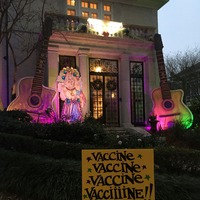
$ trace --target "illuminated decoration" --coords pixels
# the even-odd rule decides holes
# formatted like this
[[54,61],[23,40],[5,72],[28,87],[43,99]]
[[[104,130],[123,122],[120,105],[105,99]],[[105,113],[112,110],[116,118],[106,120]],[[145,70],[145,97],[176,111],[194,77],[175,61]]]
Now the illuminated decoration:
[[159,129],[161,129],[160,128],[164,130],[169,128],[173,126],[176,122],[180,123],[186,128],[192,127],[191,126],[193,122],[193,115],[191,112],[183,102],[183,94],[182,90],[171,90],[170,92],[171,96],[171,100],[170,102],[174,105],[169,109],[170,108],[166,109],[163,104],[167,101],[163,101],[162,96],[162,92],[160,88],[156,88],[158,89],[153,90],[152,95],[152,99],[154,103],[153,110],[153,111],[157,116],[157,120],[159,121],[157,125]]
[[97,72],[101,72],[102,70],[100,66],[97,66],[95,70]]
[[181,90],[170,90],[169,83],[168,85],[166,74],[163,55],[162,50],[163,46],[160,34],[154,34],[154,39],[156,54],[160,79],[160,88],[154,89],[152,93],[153,107],[153,113],[156,115],[159,122],[159,127],[162,129],[166,129],[171,127],[174,126],[174,123],[178,122],[182,124],[187,128],[191,127],[191,126],[193,122],[193,115],[189,109],[183,102],[183,91]]
[[41,123],[51,123],[56,122],[57,118],[53,105],[53,101],[56,94],[56,91],[43,85],[43,79],[47,53],[48,47],[49,38],[52,33],[52,19],[48,17],[45,19],[44,30],[40,38],[41,47],[40,50],[35,71],[35,77],[25,77],[21,79],[18,83],[16,90],[16,98],[8,105],[7,109],[8,111],[13,110],[22,110],[27,112],[32,118],[32,122]]
[[109,21],[105,21],[97,19],[90,18],[86,21],[88,21],[88,29],[91,31],[98,33],[98,35],[106,36],[110,36],[120,32],[124,29],[123,26],[124,25],[120,22]]
[[57,79],[57,89],[60,94],[60,98],[64,103],[62,108],[61,117],[62,120],[67,122],[70,123],[83,120],[82,112],[82,108],[83,108],[86,102],[85,96],[84,95],[82,91],[82,82],[79,71],[77,69],[71,68],[67,66],[68,67],[65,67],[61,70]]

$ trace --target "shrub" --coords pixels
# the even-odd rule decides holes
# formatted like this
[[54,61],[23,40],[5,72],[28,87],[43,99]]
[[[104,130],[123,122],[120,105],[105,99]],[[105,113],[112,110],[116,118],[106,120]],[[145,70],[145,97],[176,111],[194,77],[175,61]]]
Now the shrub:
[[[36,138],[40,138],[48,140],[64,141],[68,142],[77,143],[83,143],[94,144],[92,143],[99,141],[100,143],[101,136],[104,132],[103,124],[102,126],[98,121],[91,117],[87,117],[82,123],[78,122],[70,124],[62,121],[50,124],[29,123],[29,120],[20,120],[18,118],[18,112],[21,114],[19,111],[11,111],[11,113],[3,112],[3,110],[0,114],[0,131],[6,133],[23,135],[27,135]],[[11,117],[11,116],[13,112],[14,117]],[[21,113],[25,114],[25,116],[27,115],[23,112]],[[26,117],[22,118],[26,119]]]
[[19,152],[33,154],[37,154],[42,156],[46,156],[57,159],[64,159],[62,158],[68,159],[81,160],[81,150],[84,149],[88,149],[95,148],[95,145],[91,145],[74,143],[58,142],[58,141],[39,139],[34,139],[28,136],[24,136],[13,134],[15,135],[3,133],[0,133],[0,147],[5,149],[14,151]]
[[155,151],[155,165],[156,163],[159,167],[159,171],[164,172],[166,172],[176,174],[183,174],[187,173],[188,174],[192,174],[198,176],[200,176],[200,151],[196,150],[188,149],[183,149],[171,147],[166,148],[166,147],[162,148],[156,148]]
[[200,127],[191,128],[187,129],[179,123],[176,123],[175,126],[166,130],[162,130],[157,132],[155,135],[159,136],[163,136],[166,137],[167,146],[174,146],[182,148],[187,148],[196,149],[200,150]]

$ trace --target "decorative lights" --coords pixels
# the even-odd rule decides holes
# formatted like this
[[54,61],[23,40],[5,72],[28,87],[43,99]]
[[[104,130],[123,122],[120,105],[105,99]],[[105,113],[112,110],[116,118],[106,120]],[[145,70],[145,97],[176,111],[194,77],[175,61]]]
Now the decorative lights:
[[124,29],[123,26],[123,24],[121,22],[107,21],[96,19],[90,18],[86,21],[88,21],[88,26],[89,30],[96,32],[100,35],[105,36],[107,36],[112,35],[121,31]]

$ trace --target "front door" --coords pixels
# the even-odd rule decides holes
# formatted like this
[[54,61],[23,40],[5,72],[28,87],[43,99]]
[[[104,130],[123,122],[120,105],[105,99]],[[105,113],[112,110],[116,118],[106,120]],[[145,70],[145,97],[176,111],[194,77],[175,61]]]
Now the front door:
[[118,94],[118,70],[117,61],[113,60],[97,59],[90,59],[90,107],[92,116],[107,126],[119,126],[119,104],[118,99],[119,101]]

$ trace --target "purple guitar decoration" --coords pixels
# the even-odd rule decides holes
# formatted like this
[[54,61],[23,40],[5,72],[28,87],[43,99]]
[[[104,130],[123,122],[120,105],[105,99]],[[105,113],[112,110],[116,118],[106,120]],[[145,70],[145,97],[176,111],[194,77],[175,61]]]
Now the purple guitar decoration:
[[25,77],[20,80],[18,84],[16,93],[16,97],[9,105],[7,109],[8,111],[11,110],[23,110],[30,114],[33,119],[32,121],[34,122],[45,123],[52,123],[55,119],[55,113],[53,109],[52,102],[56,93],[54,90],[44,86],[43,83],[43,78],[45,65],[46,61],[47,53],[49,38],[51,36],[52,32],[52,19],[46,17],[44,27],[41,44],[41,48],[39,54],[38,60],[37,62],[35,76],[33,77]]

